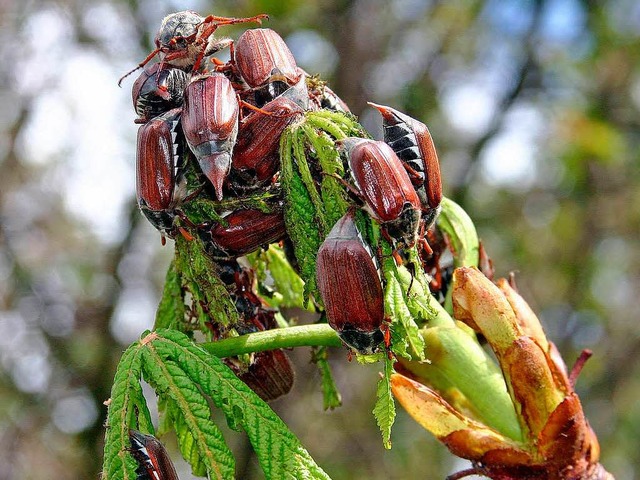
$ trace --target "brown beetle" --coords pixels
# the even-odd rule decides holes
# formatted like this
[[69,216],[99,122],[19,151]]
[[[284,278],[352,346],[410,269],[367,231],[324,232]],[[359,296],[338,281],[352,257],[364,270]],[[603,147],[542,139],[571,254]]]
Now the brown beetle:
[[156,48],[135,68],[119,79],[118,86],[130,74],[143,67],[157,55],[162,54],[162,64],[167,64],[195,72],[200,69],[203,58],[229,46],[233,42],[229,39],[216,39],[213,35],[219,26],[251,22],[259,23],[268,16],[264,14],[246,18],[231,18],[210,15],[204,18],[194,11],[181,11],[166,16],[163,20],[155,38]]
[[175,109],[153,119],[139,128],[137,139],[136,174],[136,189],[138,205],[142,212],[153,225],[165,235],[172,237],[174,228],[175,209],[183,198],[186,192],[177,167],[179,163],[180,153],[179,142],[174,141],[179,131],[180,109]]
[[151,435],[144,434],[136,430],[130,429],[129,436],[131,446],[130,450],[131,454],[138,463],[138,467],[136,473],[138,479],[163,480],[179,480],[176,470],[164,446],[158,439]]
[[417,236],[421,213],[421,206],[419,198],[402,163],[392,149],[384,142],[358,138],[348,138],[338,142],[341,151],[346,152],[350,170],[357,190],[365,204],[365,209],[384,226],[386,232],[393,240],[402,242],[409,247],[414,246]]
[[383,120],[384,140],[393,150],[404,164],[421,201],[424,211],[423,217],[427,227],[431,226],[437,217],[442,197],[442,186],[439,162],[435,146],[427,126],[423,123],[401,112],[390,107],[379,105],[368,102],[381,113]]
[[307,91],[304,71],[298,68],[294,57],[282,37],[272,29],[247,29],[240,37],[232,48],[233,56],[232,67],[245,82],[254,96],[254,103],[259,107],[266,104],[284,93],[306,110],[308,106],[309,96]]
[[187,86],[189,75],[185,72],[176,68],[167,67],[161,68],[160,64],[156,63],[144,69],[142,73],[134,83],[132,89],[132,97],[134,108],[139,117],[134,123],[144,123],[157,116],[182,105],[184,96],[184,90]]
[[[275,311],[267,307],[261,297],[256,292],[255,283],[255,273],[252,269],[242,266],[236,259],[229,261],[217,261],[219,278],[230,287],[231,295],[235,302],[237,310],[240,316],[240,322],[233,326],[237,333],[241,335],[276,328]],[[224,361],[234,372],[244,382],[265,401],[271,401],[289,392],[294,382],[294,374],[293,367],[286,353],[281,348],[252,354],[249,361],[237,357],[225,358]]]
[[204,241],[207,253],[214,258],[221,259],[235,258],[252,252],[265,245],[281,240],[286,234],[283,212],[279,209],[271,213],[265,213],[255,209],[241,209],[232,212],[224,217],[225,225],[215,224],[201,235]]
[[262,107],[263,112],[257,111],[250,114],[241,120],[236,144],[233,152],[231,176],[234,188],[249,189],[258,186],[273,177],[278,171],[280,167],[279,145],[281,136],[284,130],[295,121],[301,118],[304,112],[300,106],[288,98],[281,96]]
[[323,301],[329,325],[335,330],[346,344],[361,353],[366,354],[374,353],[385,337],[381,329],[384,318],[383,293],[381,281],[375,258],[361,236],[355,223],[353,212],[348,212],[334,226],[318,251],[317,260],[317,278],[318,288]]
[[200,76],[192,80],[185,90],[185,96],[182,120],[182,126],[188,144],[198,161],[203,172],[212,184],[218,199],[222,199],[223,193],[223,185],[230,169],[232,151],[236,140],[238,129],[239,107],[238,100],[230,81],[221,74],[215,74]]

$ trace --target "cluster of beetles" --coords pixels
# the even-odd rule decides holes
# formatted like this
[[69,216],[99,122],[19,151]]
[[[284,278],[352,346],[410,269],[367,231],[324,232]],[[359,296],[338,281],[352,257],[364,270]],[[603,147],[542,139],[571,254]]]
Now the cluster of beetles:
[[[176,219],[187,220],[179,208],[195,194],[187,189],[181,150],[187,146],[200,167],[204,187],[209,188],[217,200],[277,189],[280,168],[279,145],[283,130],[303,117],[305,111],[323,109],[349,113],[347,105],[324,84],[310,81],[312,77],[299,67],[283,39],[273,30],[261,28],[247,29],[236,41],[212,36],[219,26],[263,20],[266,14],[248,18],[203,17],[192,11],[182,11],[165,17],[155,39],[156,47],[138,67],[144,69],[132,88],[133,103],[140,125],[137,140],[136,183],[138,206],[149,221],[165,236],[189,235]],[[382,115],[384,142],[354,137],[337,142],[351,179],[342,180],[354,198],[382,228],[383,234],[396,248],[411,247],[418,242],[431,254],[424,235],[438,215],[442,193],[438,157],[426,125],[392,108],[371,103]],[[376,259],[355,226],[353,211],[349,211],[333,228],[319,250],[317,259],[318,285],[329,323],[349,346],[360,353],[372,353],[382,341],[382,287]],[[238,292],[250,292],[251,274],[234,260],[271,243],[282,241],[287,236],[283,211],[277,205],[269,214],[254,208],[241,208],[224,213],[224,222],[208,222],[194,226],[212,258],[226,265],[229,281],[236,283]],[[231,59],[224,63],[211,55],[230,47]],[[344,278],[362,279],[357,283],[340,282]],[[257,297],[249,302],[259,305]],[[161,61],[149,64],[157,56]]]
[[[279,145],[284,129],[304,118],[305,111],[325,109],[348,114],[350,108],[329,88],[299,68],[284,40],[272,29],[247,29],[236,41],[213,36],[219,26],[252,22],[261,23],[266,14],[248,18],[204,17],[190,10],[167,15],[155,38],[156,48],[131,73],[143,69],[132,88],[133,103],[140,125],[137,140],[136,179],[137,202],[144,216],[166,237],[192,237],[194,230],[204,243],[207,254],[220,266],[219,275],[231,291],[245,323],[236,327],[239,333],[275,328],[274,316],[254,290],[254,271],[236,260],[270,243],[286,241],[287,233],[281,199],[277,196],[270,214],[256,208],[239,208],[224,213],[222,222],[213,221],[182,228],[190,223],[181,208],[195,196],[207,191],[213,201],[238,198],[257,192],[278,191],[280,166]],[[370,103],[382,116],[384,141],[351,137],[337,142],[349,178],[341,179],[355,202],[380,224],[383,235],[397,250],[419,244],[423,252],[432,253],[424,235],[438,215],[442,193],[437,153],[426,125],[390,107]],[[317,252],[317,283],[328,321],[348,346],[360,353],[374,353],[385,340],[383,293],[382,281],[376,255],[359,233],[351,208],[335,225]],[[237,368],[239,376],[266,400],[275,398],[289,391],[294,376],[287,356],[281,351],[257,353],[249,370]],[[197,163],[202,186],[194,191],[188,191],[184,160],[186,147]],[[131,431],[141,466],[154,460],[145,447],[149,441]],[[231,60],[223,63],[213,55],[229,47]],[[149,465],[146,472],[159,472]]]

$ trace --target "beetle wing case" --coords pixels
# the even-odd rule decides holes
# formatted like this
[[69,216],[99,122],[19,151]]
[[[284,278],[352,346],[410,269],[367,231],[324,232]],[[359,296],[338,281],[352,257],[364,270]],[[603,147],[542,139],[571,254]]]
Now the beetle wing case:
[[138,479],[161,480],[179,480],[174,466],[164,446],[158,439],[151,435],[144,434],[134,429],[128,431],[131,447],[130,451],[132,455],[138,463],[137,476]]
[[369,250],[365,245],[357,229],[352,212],[348,212],[335,225],[319,249],[317,260],[317,280],[320,293],[324,302],[328,321],[331,327],[335,329],[345,343],[361,353],[369,354],[374,352],[383,339],[383,335],[380,329],[384,318],[383,295],[382,287],[376,266]]
[[203,171],[214,187],[218,199],[222,199],[222,188],[231,166],[231,156],[238,132],[239,104],[231,83],[227,78],[220,74],[214,74],[198,77],[191,81],[186,90],[182,120],[183,130],[189,146],[196,157]]

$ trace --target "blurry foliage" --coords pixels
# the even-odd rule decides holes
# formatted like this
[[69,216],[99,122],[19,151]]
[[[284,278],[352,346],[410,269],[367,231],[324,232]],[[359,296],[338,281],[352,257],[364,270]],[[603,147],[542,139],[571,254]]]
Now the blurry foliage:
[[[96,478],[101,462],[103,408],[122,347],[150,325],[171,250],[160,248],[159,235],[142,220],[134,205],[133,168],[135,129],[127,88],[117,90],[116,79],[145,56],[162,16],[180,7],[235,17],[270,12],[270,26],[284,35],[304,69],[322,74],[374,135],[380,133],[379,120],[365,104],[369,100],[402,109],[429,125],[440,155],[446,194],[461,204],[474,220],[500,275],[516,269],[521,293],[532,304],[569,364],[585,346],[595,352],[578,382],[578,392],[603,449],[602,462],[617,478],[634,479],[640,469],[640,381],[638,313],[640,306],[640,6],[634,1],[551,0],[466,2],[406,0],[245,1],[241,2],[43,1],[5,3],[0,6],[0,169],[0,479],[45,478]],[[273,405],[315,459],[334,478],[440,478],[461,465],[401,411],[392,434],[393,450],[384,452],[371,411],[375,397],[376,369],[346,362],[346,352],[330,351],[344,405],[331,413],[323,413],[319,374],[309,365],[310,351],[293,351],[298,373],[295,391]],[[238,436],[238,478],[259,478],[255,460],[246,451],[246,440]]]

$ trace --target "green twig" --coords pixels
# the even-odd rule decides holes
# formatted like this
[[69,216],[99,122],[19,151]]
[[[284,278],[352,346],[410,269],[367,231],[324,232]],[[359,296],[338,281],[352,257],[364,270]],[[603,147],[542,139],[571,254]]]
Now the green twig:
[[263,331],[226,339],[215,342],[199,344],[203,349],[216,356],[221,358],[249,353],[285,348],[289,348],[305,346],[327,346],[340,347],[342,343],[334,330],[328,324],[319,324],[290,327]]

